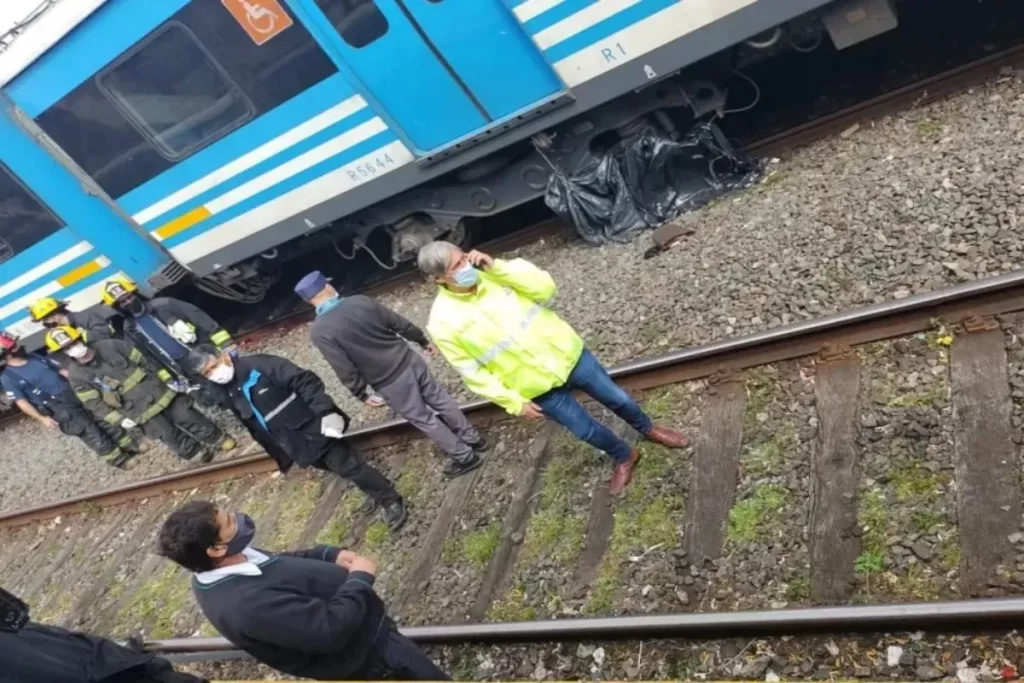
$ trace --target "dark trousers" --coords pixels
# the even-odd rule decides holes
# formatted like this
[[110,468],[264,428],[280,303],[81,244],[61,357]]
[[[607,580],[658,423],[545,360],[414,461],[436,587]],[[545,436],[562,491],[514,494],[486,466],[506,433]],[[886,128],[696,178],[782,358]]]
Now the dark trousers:
[[385,644],[379,647],[368,663],[367,670],[357,677],[363,680],[443,681],[450,680],[449,676],[442,670],[413,642],[396,631],[392,630]]
[[170,663],[161,658],[155,658],[144,666],[122,672],[114,676],[101,679],[102,683],[205,683],[206,679],[200,678],[190,674],[177,672]]
[[390,481],[380,472],[366,462],[359,453],[353,450],[341,440],[333,443],[329,451],[320,459],[312,465],[316,468],[334,473],[351,482],[361,490],[372,500],[381,505],[387,505],[399,499],[399,495]]
[[206,447],[216,447],[224,436],[222,431],[204,415],[195,408],[191,399],[179,394],[165,410],[142,425],[143,432],[147,437],[158,440],[168,446],[175,454],[184,459],[191,459]]
[[46,411],[57,423],[64,434],[77,437],[102,459],[111,463],[120,455],[122,449],[134,449],[135,445],[130,435],[118,425],[114,425],[98,420],[82,406],[70,404],[49,405]]
[[582,390],[614,413],[643,435],[649,433],[653,427],[652,421],[627,392],[617,385],[597,359],[586,348],[564,384],[533,399],[548,418],[562,425],[581,440],[607,453],[617,462],[624,462],[629,456],[632,448],[609,429],[595,420],[573,395],[573,390]]

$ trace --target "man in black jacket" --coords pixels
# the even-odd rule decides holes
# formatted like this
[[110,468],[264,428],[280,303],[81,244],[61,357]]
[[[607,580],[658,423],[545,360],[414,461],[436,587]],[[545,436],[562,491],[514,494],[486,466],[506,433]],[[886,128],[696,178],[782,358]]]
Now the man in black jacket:
[[0,680],[23,683],[203,683],[204,679],[175,671],[167,661],[145,652],[128,648],[103,638],[29,622],[29,606],[13,595],[0,588]]
[[351,551],[329,546],[271,555],[249,546],[256,532],[254,521],[244,513],[229,513],[206,501],[191,501],[170,515],[161,528],[159,539],[160,553],[193,572],[192,590],[206,618],[232,643],[266,665],[292,675],[322,680],[448,680],[447,676],[409,640],[400,634],[374,590],[376,563]]
[[400,415],[434,441],[451,458],[443,471],[447,477],[456,477],[476,469],[482,464],[480,455],[486,451],[486,441],[469,422],[455,401],[430,373],[427,363],[412,350],[406,340],[418,344],[431,357],[437,352],[422,330],[408,320],[369,297],[358,295],[342,298],[320,271],[314,271],[302,279],[294,289],[298,295],[315,306],[317,316],[310,330],[312,342],[330,364],[341,381],[355,397],[371,406],[376,405],[370,386]]
[[192,371],[227,389],[231,410],[253,437],[277,463],[280,470],[286,473],[294,463],[305,468],[311,466],[333,472],[355,484],[376,504],[383,507],[385,518],[393,531],[405,524],[407,516],[405,503],[389,480],[370,465],[341,438],[349,424],[349,417],[338,408],[326,391],[322,380],[314,373],[278,356],[259,354],[239,358],[208,345],[200,345],[191,353],[190,366]]

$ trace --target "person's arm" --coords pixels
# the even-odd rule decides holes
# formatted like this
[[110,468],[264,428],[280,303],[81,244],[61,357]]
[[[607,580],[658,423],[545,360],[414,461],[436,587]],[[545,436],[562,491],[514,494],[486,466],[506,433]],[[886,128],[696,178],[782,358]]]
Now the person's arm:
[[313,344],[325,358],[336,374],[339,380],[357,400],[364,401],[368,398],[369,391],[368,384],[362,377],[341,345],[321,331],[315,331],[310,335]]
[[23,398],[15,399],[15,404],[22,413],[47,427],[54,427],[58,425],[53,419],[42,414],[27,400]]
[[334,546],[324,545],[317,545],[312,548],[275,553],[277,555],[295,557],[325,561],[331,563],[336,563],[338,556],[341,552],[342,548]]
[[195,327],[198,338],[203,342],[210,342],[220,349],[232,345],[233,341],[229,332],[221,326],[202,309],[190,303],[176,299],[165,299],[168,309],[179,318],[191,324]]
[[453,339],[438,339],[436,335],[432,335],[439,350],[450,365],[459,373],[467,387],[475,393],[503,408],[509,413],[517,416],[521,414],[525,404],[530,403],[527,399],[505,386],[501,379],[482,366]]
[[357,571],[350,572],[347,579],[329,600],[278,590],[262,596],[258,603],[247,602],[244,616],[239,614],[243,632],[252,639],[287,649],[316,654],[328,654],[338,652],[357,633],[365,627],[363,622],[370,602],[377,599],[372,590],[373,575]]
[[424,331],[403,316],[376,301],[371,299],[373,306],[387,328],[399,336],[418,345],[425,349],[430,343]]
[[276,356],[261,364],[260,368],[273,382],[287,387],[306,403],[316,415],[321,416],[339,412],[333,400],[327,393],[323,381],[312,371],[300,367],[285,358]]
[[494,259],[493,264],[486,269],[486,273],[498,281],[539,304],[545,304],[553,298],[557,290],[556,283],[549,273],[529,262],[524,259],[518,258],[509,261],[501,259]]

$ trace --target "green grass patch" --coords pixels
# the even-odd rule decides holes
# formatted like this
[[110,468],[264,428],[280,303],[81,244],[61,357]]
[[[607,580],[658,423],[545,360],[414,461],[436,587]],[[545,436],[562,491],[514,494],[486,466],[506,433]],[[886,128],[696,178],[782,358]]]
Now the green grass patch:
[[940,124],[930,119],[925,119],[917,123],[916,130],[918,135],[923,138],[933,138],[941,134],[942,129]]
[[529,522],[520,556],[521,562],[530,563],[544,555],[559,564],[564,564],[579,554],[583,547],[586,520],[573,510],[573,498],[586,481],[582,475],[595,458],[589,447],[559,435],[560,448],[543,473],[539,508]]
[[168,562],[167,566],[153,579],[140,588],[125,607],[118,613],[118,621],[122,623],[128,620],[139,622],[145,627],[149,637],[156,639],[164,639],[179,635],[174,632],[174,619],[187,600],[190,592],[190,576],[176,565]]
[[267,545],[270,550],[284,550],[300,536],[315,510],[323,489],[322,481],[315,480],[308,480],[297,486],[280,507],[273,533],[272,538],[267,540]]
[[652,419],[656,423],[668,421],[676,415],[685,400],[684,392],[676,387],[668,387],[651,393],[643,402],[643,409]]
[[948,572],[958,568],[961,562],[961,544],[958,530],[952,530],[941,539],[937,555],[939,560],[939,566],[943,571]]
[[428,473],[427,467],[429,460],[420,453],[412,453],[406,460],[395,486],[397,491],[406,499],[415,500],[423,491],[424,483],[427,479]]
[[935,527],[944,524],[945,518],[937,513],[926,511],[914,511],[911,515],[911,522],[915,530],[919,533],[926,533]]
[[783,486],[771,482],[756,487],[747,498],[736,503],[730,511],[726,539],[728,543],[747,543],[752,542],[764,534],[791,497],[790,491]]
[[744,450],[741,460],[743,466],[753,477],[760,478],[778,470],[784,462],[786,454],[796,444],[796,435],[795,430],[791,424],[786,424],[766,440],[758,443],[744,446]]
[[498,546],[501,538],[501,524],[495,520],[486,528],[476,530],[465,535],[461,544],[463,558],[478,569],[485,567]]
[[861,496],[858,518],[859,523],[862,527],[861,546],[863,554],[884,555],[886,548],[886,525],[890,515],[886,508],[884,492],[877,490],[871,490]]
[[762,374],[751,377],[746,383],[745,387],[747,398],[744,419],[744,429],[746,434],[754,433],[759,426],[758,415],[767,412],[774,398],[777,388],[777,382],[773,377]]
[[499,601],[493,604],[488,614],[488,620],[497,622],[531,621],[537,619],[537,613],[535,608],[527,602],[526,592],[520,584],[513,588]]
[[810,583],[809,579],[805,577],[801,577],[791,581],[787,586],[786,591],[786,597],[789,602],[804,602],[809,601],[811,596]]
[[884,555],[877,553],[863,553],[855,559],[855,572],[860,574],[881,573],[884,569]]
[[890,398],[885,405],[890,408],[907,409],[914,408],[939,406],[945,402],[947,398],[947,389],[944,385],[940,384],[921,392],[905,394],[901,394]]
[[391,532],[386,522],[378,520],[370,524],[367,528],[363,542],[363,550],[372,553],[378,551],[391,537]]
[[622,567],[634,553],[641,554],[654,547],[675,548],[679,541],[681,512],[685,504],[681,496],[663,494],[659,485],[680,463],[666,448],[645,443],[640,446],[644,457],[624,498],[616,507],[611,540],[600,567],[585,608],[588,613],[597,613],[610,609],[619,587]]
[[890,478],[897,500],[902,503],[918,501],[924,498],[929,498],[937,494],[943,486],[943,477],[938,473],[934,473],[926,469],[916,462],[909,462],[901,465],[890,471]]

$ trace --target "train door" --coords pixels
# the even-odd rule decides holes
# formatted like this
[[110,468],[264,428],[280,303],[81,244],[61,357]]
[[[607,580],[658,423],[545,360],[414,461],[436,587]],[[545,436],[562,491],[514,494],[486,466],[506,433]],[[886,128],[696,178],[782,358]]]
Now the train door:
[[418,156],[432,156],[445,147],[505,130],[537,113],[568,100],[564,85],[502,0],[286,0],[299,17],[303,18],[326,50],[379,112],[413,147]]
[[[49,226],[56,230],[67,228],[74,236],[76,249],[96,248],[98,257],[56,281],[54,295],[74,281],[79,286],[90,276],[97,275],[110,263],[137,282],[144,283],[172,260],[169,255],[147,237],[137,231],[137,227],[108,201],[84,174],[80,176],[70,160],[59,159],[28,131],[43,135],[41,131],[5,97],[0,94],[0,167],[8,184],[15,184],[25,191],[11,195],[12,205],[0,207],[0,212],[9,215],[24,215],[26,225]],[[20,221],[12,221],[14,228],[23,232]]]

